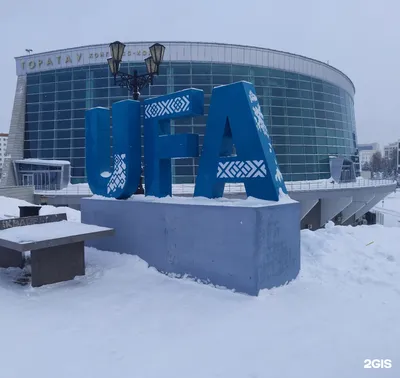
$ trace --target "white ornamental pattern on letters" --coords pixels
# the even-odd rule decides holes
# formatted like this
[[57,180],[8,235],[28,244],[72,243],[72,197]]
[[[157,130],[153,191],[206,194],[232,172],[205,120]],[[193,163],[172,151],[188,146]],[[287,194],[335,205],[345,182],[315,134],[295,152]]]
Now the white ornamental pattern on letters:
[[153,118],[165,115],[177,114],[188,110],[190,103],[189,95],[185,95],[183,96],[174,98],[164,101],[155,102],[147,105],[145,105],[145,118]]
[[120,155],[115,155],[114,158],[114,170],[110,179],[107,186],[107,193],[114,192],[119,188],[123,189],[125,185],[126,181],[126,163],[125,161],[126,155],[124,154]]
[[250,90],[249,93],[249,98],[251,103],[256,102],[258,102],[257,96]]
[[276,167],[275,180],[281,183],[283,182],[283,176],[279,168],[277,167],[279,166]]
[[252,107],[256,124],[258,130],[264,134],[265,136],[269,137],[268,131],[266,126],[264,122],[264,116],[262,113],[261,107],[258,103],[257,105]]
[[249,99],[251,103],[256,103],[256,105],[252,106],[253,113],[257,128],[257,129],[265,135],[269,137],[268,131],[264,121],[264,116],[263,114],[256,95],[255,95],[253,91],[249,90]]
[[219,162],[218,167],[217,178],[251,178],[266,177],[266,166],[263,160],[250,160],[248,161],[237,161]]

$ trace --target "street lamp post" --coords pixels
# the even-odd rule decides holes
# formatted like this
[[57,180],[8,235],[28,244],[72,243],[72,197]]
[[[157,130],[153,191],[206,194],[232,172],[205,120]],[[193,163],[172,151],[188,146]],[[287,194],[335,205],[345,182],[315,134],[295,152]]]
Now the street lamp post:
[[[121,87],[126,87],[132,95],[134,100],[138,100],[140,95],[140,91],[148,85],[153,83],[153,77],[159,74],[159,67],[163,60],[165,48],[162,44],[156,43],[149,48],[150,56],[144,60],[146,65],[147,73],[139,75],[136,69],[133,71],[133,75],[128,73],[121,72],[120,67],[126,45],[118,41],[115,41],[109,45],[110,47],[111,57],[107,59],[110,70],[114,77],[114,85],[118,85]],[[135,194],[144,194],[143,181],[143,167],[139,186]]]
[[153,83],[153,77],[159,74],[159,67],[163,60],[165,48],[162,44],[156,43],[149,48],[150,56],[144,60],[147,69],[147,73],[138,75],[137,69],[133,71],[133,75],[128,73],[121,72],[120,67],[124,51],[126,45],[118,41],[117,41],[110,44],[111,57],[107,59],[110,70],[114,77],[114,84],[122,87],[126,87],[132,93],[134,101],[139,99],[140,91],[148,85]]

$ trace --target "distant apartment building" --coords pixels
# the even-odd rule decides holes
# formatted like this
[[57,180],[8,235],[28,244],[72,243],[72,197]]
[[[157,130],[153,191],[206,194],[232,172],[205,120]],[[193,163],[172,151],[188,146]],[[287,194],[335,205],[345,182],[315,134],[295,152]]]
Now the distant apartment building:
[[384,147],[384,157],[388,159],[392,159],[394,158],[396,162],[397,172],[400,172],[400,140],[397,141],[389,144],[385,146]]
[[361,170],[365,163],[370,163],[373,155],[377,152],[380,151],[380,147],[378,143],[371,143],[367,144],[358,144],[359,157],[360,169]]
[[4,133],[0,133],[0,178],[3,166],[4,160],[6,153],[8,137],[8,134]]

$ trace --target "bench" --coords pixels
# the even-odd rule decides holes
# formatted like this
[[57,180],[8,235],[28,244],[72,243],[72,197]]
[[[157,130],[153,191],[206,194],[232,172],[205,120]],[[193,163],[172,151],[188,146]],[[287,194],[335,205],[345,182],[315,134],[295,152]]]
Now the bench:
[[67,221],[67,214],[54,214],[43,216],[34,216],[0,220],[0,268],[18,267],[23,268],[25,262],[24,252],[31,251],[31,287],[38,287],[44,285],[71,280],[75,277],[85,275],[84,245],[86,240],[113,235],[115,229]]

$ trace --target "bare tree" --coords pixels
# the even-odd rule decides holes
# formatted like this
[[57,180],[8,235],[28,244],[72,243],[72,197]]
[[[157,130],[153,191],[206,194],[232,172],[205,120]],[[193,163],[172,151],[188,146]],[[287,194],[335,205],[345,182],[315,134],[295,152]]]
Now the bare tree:
[[380,151],[377,151],[372,155],[370,164],[371,168],[371,170],[373,173],[382,172],[382,171],[384,167],[382,155]]
[[366,162],[362,165],[361,170],[364,171],[369,171],[373,170],[371,168],[371,164],[370,162]]

